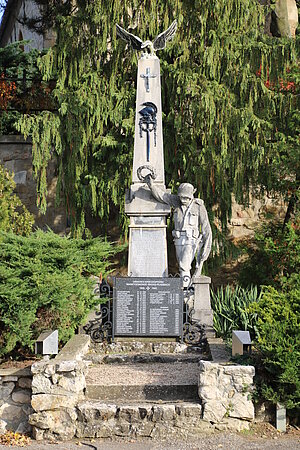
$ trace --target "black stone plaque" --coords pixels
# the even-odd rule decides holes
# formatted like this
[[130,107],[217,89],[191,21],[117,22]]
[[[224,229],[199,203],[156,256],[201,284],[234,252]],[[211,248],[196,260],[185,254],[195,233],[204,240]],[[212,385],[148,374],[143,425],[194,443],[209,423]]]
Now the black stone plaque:
[[182,280],[179,278],[143,278],[125,277],[115,279],[113,309],[114,325],[113,336],[182,336],[183,318],[183,301]]

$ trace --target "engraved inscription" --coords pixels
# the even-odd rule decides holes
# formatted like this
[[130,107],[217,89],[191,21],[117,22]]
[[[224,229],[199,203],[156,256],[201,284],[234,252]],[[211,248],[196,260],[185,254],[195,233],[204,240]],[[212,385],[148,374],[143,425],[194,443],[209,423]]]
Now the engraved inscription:
[[151,229],[137,228],[135,229],[131,229],[131,239],[130,262],[131,272],[130,276],[137,277],[145,275],[153,277],[163,276],[167,276],[167,260],[166,237],[165,229]]
[[118,336],[137,336],[142,335],[147,336],[178,336],[182,335],[183,305],[182,279],[154,278],[116,278],[116,282],[114,290],[114,335]]

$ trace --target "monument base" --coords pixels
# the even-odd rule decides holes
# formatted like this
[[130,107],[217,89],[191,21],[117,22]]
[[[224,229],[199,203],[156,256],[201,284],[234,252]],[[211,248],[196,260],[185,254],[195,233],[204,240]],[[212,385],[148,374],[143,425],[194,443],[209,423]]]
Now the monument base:
[[210,288],[211,278],[203,275],[193,278],[194,292],[194,313],[193,318],[201,324],[211,328],[213,327],[213,312],[211,308],[210,297]]

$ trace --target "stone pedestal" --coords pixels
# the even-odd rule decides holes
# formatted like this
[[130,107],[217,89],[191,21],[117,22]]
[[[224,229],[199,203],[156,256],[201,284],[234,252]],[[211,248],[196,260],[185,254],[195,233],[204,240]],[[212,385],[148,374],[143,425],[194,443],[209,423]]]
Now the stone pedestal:
[[212,328],[213,326],[213,312],[211,308],[210,297],[210,288],[211,278],[206,276],[201,275],[201,276],[193,278],[194,290],[195,288],[194,297],[194,307],[195,311],[193,319],[198,320],[200,324],[205,325]]

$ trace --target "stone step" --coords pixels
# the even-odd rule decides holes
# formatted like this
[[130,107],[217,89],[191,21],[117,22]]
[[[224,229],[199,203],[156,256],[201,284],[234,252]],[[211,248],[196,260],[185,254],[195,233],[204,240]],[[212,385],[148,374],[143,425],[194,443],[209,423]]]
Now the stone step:
[[86,397],[90,399],[113,400],[121,399],[125,401],[140,400],[197,400],[198,396],[197,391],[199,371],[199,363],[197,359],[192,361],[181,361],[148,363],[122,364],[100,364],[90,366],[86,378]]
[[93,342],[90,349],[89,355],[104,355],[111,354],[132,353],[136,354],[141,353],[168,354],[197,354],[206,357],[210,355],[209,349],[206,338],[204,336],[197,345],[186,344],[172,340],[168,341],[164,341],[154,338],[141,340],[137,339],[121,339],[109,344],[107,343],[97,343]]
[[141,363],[145,364],[154,363],[176,363],[180,362],[185,363],[194,362],[192,363],[197,363],[201,360],[208,360],[210,356],[188,353],[190,354],[177,354],[171,353],[167,354],[143,353],[132,353],[110,354],[104,355],[91,353],[87,355],[86,360],[90,361],[94,364],[134,364]]
[[84,401],[77,406],[78,415],[77,436],[86,438],[127,437],[132,437],[136,438],[141,437],[161,438],[173,436],[174,437],[187,437],[204,432],[213,431],[213,427],[209,422],[202,419],[202,407],[200,403],[196,402],[163,402],[159,403],[149,402],[140,403],[134,402],[112,402]]
[[126,386],[112,385],[108,386],[98,385],[87,385],[86,390],[86,398],[91,399],[117,401],[115,400],[130,401],[134,400],[139,401],[149,400],[156,401],[175,401],[179,400],[184,401],[190,401],[198,398],[198,388],[197,384],[191,385],[186,384],[167,386],[169,385],[153,385],[134,385]]

